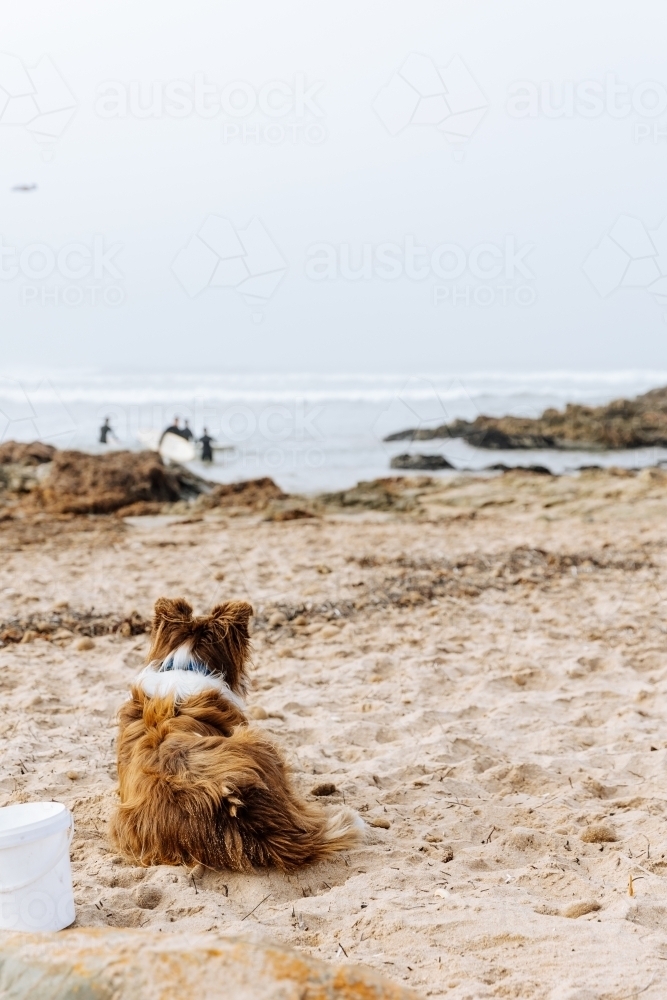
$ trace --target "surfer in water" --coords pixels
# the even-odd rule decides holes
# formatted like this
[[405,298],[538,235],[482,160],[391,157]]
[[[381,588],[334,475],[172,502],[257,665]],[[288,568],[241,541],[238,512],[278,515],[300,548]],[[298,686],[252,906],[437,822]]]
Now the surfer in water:
[[189,421],[186,419],[184,422],[184,428],[180,431],[183,438],[189,441],[192,441],[194,436],[192,431],[189,425]]
[[213,461],[213,455],[212,444],[214,440],[208,433],[207,428],[204,426],[202,437],[198,439],[201,446],[201,459],[203,462],[210,463]]
[[180,426],[180,418],[175,415],[172,425],[168,426],[163,432],[160,439],[160,444],[167,434],[173,434],[180,437],[185,437],[184,433]]
[[105,445],[109,443],[109,436],[110,436],[117,441],[119,440],[113,430],[110,424],[110,418],[106,416],[103,425],[100,427],[99,442]]

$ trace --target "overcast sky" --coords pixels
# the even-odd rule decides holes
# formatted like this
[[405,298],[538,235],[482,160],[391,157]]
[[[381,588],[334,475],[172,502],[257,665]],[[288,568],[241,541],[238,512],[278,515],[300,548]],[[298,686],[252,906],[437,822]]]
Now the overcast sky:
[[305,3],[144,0],[23,2],[4,9],[0,65],[0,296],[3,368],[93,366],[120,368],[344,372],[666,368],[667,358],[667,206],[667,65],[664,58],[667,8],[656,0],[539,3],[529,0]]

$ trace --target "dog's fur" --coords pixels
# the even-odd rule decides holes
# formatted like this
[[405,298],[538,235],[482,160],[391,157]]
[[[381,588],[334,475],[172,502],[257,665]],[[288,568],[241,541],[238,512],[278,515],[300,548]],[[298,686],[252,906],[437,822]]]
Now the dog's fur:
[[[305,802],[293,789],[282,753],[247,721],[242,700],[247,686],[246,663],[249,652],[249,620],[253,609],[245,602],[230,602],[216,606],[208,616],[194,617],[187,600],[160,598],[155,605],[148,667],[138,676],[119,715],[118,760],[120,803],[112,820],[111,833],[118,850],[131,862],[142,865],[199,863],[213,869],[245,870],[258,865],[274,865],[287,870],[331,856],[334,852],[354,847],[361,839],[362,821],[349,808],[330,812]],[[171,657],[175,652],[174,669],[190,658],[202,671],[171,669]],[[168,657],[168,672],[156,672]]]

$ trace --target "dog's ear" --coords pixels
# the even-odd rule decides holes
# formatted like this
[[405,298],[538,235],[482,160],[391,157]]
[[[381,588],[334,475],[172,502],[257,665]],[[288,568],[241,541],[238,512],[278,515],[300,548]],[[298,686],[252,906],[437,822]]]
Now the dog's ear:
[[249,620],[253,613],[253,608],[251,604],[241,601],[231,601],[216,605],[212,610],[210,617],[221,624],[225,627],[243,631],[248,637],[249,633]]
[[245,666],[250,646],[249,621],[254,609],[248,602],[230,601],[215,606],[207,619],[207,636],[205,642],[209,656],[207,663],[219,670],[231,688],[236,691],[246,691]]
[[192,606],[183,598],[170,599],[172,598],[161,597],[155,602],[152,626],[154,631],[163,623],[180,624],[191,621],[193,611]]
[[151,629],[151,647],[148,654],[148,661],[163,658],[176,648],[187,639],[191,631],[193,610],[190,604],[183,598],[170,599],[162,596],[155,603]]

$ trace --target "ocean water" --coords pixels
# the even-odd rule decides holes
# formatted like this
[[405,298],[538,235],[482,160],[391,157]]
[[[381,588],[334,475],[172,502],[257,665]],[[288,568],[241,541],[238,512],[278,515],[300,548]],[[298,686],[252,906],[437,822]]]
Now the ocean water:
[[563,407],[568,401],[599,405],[620,397],[630,397],[667,383],[667,371],[639,371],[611,372],[483,372],[417,375],[375,374],[331,374],[107,373],[96,371],[64,371],[43,375],[22,371],[0,377],[0,440],[45,440],[57,446],[96,452],[104,449],[98,442],[98,429],[107,415],[119,440],[111,446],[135,449],[170,423],[175,415],[187,420],[198,436],[204,427],[226,451],[217,451],[213,466],[190,462],[192,470],[223,482],[269,475],[285,490],[305,492],[344,489],[361,480],[396,474],[389,466],[391,456],[407,451],[443,455],[458,469],[480,470],[499,461],[509,465],[541,464],[558,473],[591,464],[637,467],[667,462],[667,450],[654,448],[614,453],[489,451],[471,448],[459,440],[384,443],[383,438],[389,433],[418,426],[435,426],[459,417],[471,419],[480,414],[537,416],[547,407]]

